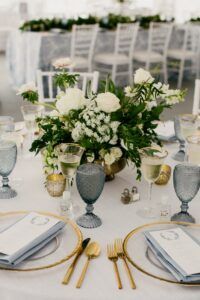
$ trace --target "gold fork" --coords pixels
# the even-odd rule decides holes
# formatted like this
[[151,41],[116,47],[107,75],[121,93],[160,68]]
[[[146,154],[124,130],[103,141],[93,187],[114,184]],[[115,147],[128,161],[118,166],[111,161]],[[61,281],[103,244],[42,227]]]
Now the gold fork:
[[114,264],[114,268],[118,284],[118,288],[121,289],[122,289],[122,285],[120,277],[118,268],[117,263],[118,257],[116,252],[115,249],[114,245],[110,244],[108,244],[107,247],[107,253],[108,259],[110,259],[113,263]]
[[126,260],[126,259],[123,248],[123,244],[122,239],[116,239],[115,242],[115,249],[118,256],[120,258],[123,260],[125,268],[129,278],[132,289],[136,289],[136,285],[134,281],[133,277],[131,273],[131,271]]

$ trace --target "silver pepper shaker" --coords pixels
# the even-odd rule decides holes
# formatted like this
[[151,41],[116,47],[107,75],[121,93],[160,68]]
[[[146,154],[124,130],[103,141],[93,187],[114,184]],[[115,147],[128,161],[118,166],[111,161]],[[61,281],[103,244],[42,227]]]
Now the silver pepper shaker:
[[133,186],[131,191],[132,197],[132,202],[136,202],[136,201],[140,200],[140,195],[136,186]]

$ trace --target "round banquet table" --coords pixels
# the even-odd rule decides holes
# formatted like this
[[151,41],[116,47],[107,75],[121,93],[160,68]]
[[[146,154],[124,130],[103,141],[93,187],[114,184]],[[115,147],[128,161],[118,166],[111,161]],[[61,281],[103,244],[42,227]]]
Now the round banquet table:
[[[187,287],[175,285],[159,281],[147,276],[130,266],[137,286],[136,290],[131,289],[121,260],[118,264],[123,284],[123,290],[118,290],[112,263],[107,259],[106,252],[106,245],[119,237],[124,238],[131,230],[140,225],[150,222],[146,219],[141,218],[135,213],[139,208],[143,206],[145,197],[147,196],[147,183],[143,180],[140,182],[136,182],[136,175],[135,171],[132,167],[128,167],[116,176],[115,180],[105,183],[105,187],[101,196],[95,205],[95,211],[102,219],[103,223],[101,227],[94,229],[81,229],[84,238],[89,237],[93,240],[99,242],[101,246],[101,253],[100,257],[92,261],[90,265],[81,289],[76,289],[75,286],[86,259],[85,255],[82,256],[68,285],[61,285],[62,279],[71,260],[54,268],[35,272],[16,272],[0,270],[0,300],[7,300],[17,299],[22,300],[49,300],[53,299],[58,300],[64,299],[75,300],[118,300],[116,299],[130,300],[134,299],[141,300],[166,300],[170,299],[183,300],[199,300],[200,288],[196,287]],[[11,179],[21,178],[23,182],[17,187],[18,196],[12,199],[0,200],[1,212],[15,211],[20,210],[28,210],[47,211],[58,214],[59,204],[59,199],[50,197],[44,186],[44,177],[42,171],[42,164],[40,156],[29,159],[24,159],[19,156],[15,169],[11,175]],[[160,201],[162,195],[167,195],[172,208],[172,214],[180,210],[180,203],[173,191],[172,176],[170,182],[165,186],[153,186],[153,202]],[[141,200],[133,204],[125,205],[119,200],[122,190],[126,187],[130,188],[134,185],[137,186],[140,192]],[[197,223],[200,223],[200,211],[199,192],[190,205],[190,212],[196,219]],[[177,144],[167,144],[169,155],[166,162],[172,167],[178,163],[171,159],[171,153],[178,150]],[[76,202],[79,202],[80,210],[78,216],[84,211],[84,204],[80,198],[75,186],[73,189],[73,197]]]

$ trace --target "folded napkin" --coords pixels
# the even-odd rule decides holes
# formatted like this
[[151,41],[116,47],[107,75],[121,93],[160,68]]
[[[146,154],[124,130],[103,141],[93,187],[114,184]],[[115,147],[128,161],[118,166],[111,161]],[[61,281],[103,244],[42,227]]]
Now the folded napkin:
[[144,233],[148,244],[154,254],[157,258],[172,274],[178,281],[183,282],[200,282],[200,242],[192,236],[186,231],[179,227],[175,227],[170,229],[160,230],[148,231]]
[[65,225],[65,223],[58,219],[37,213],[31,212],[7,228],[0,232],[0,264],[10,266],[15,266],[21,262],[25,259],[33,254],[43,247],[61,231]]
[[160,122],[155,130],[155,131],[157,134],[160,140],[167,141],[171,141],[175,140],[175,139],[174,122],[172,121],[168,121],[164,122]]

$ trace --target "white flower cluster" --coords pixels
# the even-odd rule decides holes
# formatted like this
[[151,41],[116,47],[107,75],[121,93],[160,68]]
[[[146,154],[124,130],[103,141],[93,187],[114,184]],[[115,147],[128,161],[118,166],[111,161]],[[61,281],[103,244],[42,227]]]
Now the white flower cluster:
[[104,160],[105,164],[110,165],[114,163],[114,162],[119,160],[122,156],[123,154],[120,148],[118,147],[113,147],[109,149],[109,151],[104,150],[106,149],[101,149],[99,152],[101,158]]
[[23,85],[18,89],[17,94],[18,95],[22,95],[23,93],[30,92],[37,92],[37,88],[34,82],[30,82],[28,83]]
[[57,60],[53,61],[52,65],[57,69],[62,69],[67,67],[72,66],[72,62],[70,58],[66,57],[62,57],[64,58],[55,59]]
[[[160,82],[154,82],[154,79],[149,72],[141,68],[137,70],[136,71],[134,75],[134,84],[136,84],[153,83],[153,86],[162,93],[159,97],[164,100],[165,100],[166,104],[172,105],[180,102],[183,101],[183,96],[180,90],[176,89],[178,90],[169,89],[169,85],[163,84]],[[146,109],[150,111],[152,108],[157,106],[157,102],[154,95],[150,95],[149,101],[146,104]],[[130,86],[126,86],[124,90],[126,97],[133,98],[134,101],[135,92],[135,88]]]
[[184,100],[181,95],[180,92],[180,90],[176,89],[177,90],[169,89],[169,85],[167,85],[163,84],[162,86],[162,90],[164,94],[161,97],[165,100],[167,104],[172,105],[176,104],[182,101],[184,101]]
[[46,175],[47,174],[51,174],[53,169],[53,171],[57,170],[58,161],[57,156],[56,158],[54,152],[48,151],[47,149],[43,149],[41,153],[42,153],[43,168]]
[[79,120],[75,122],[74,127],[72,131],[72,138],[76,143],[84,137],[90,138],[93,142],[95,141],[99,143],[108,143],[112,145],[116,144],[118,139],[117,132],[120,122],[116,121],[111,121],[110,115],[101,111],[97,105],[95,100],[91,100],[84,110],[79,114]]

